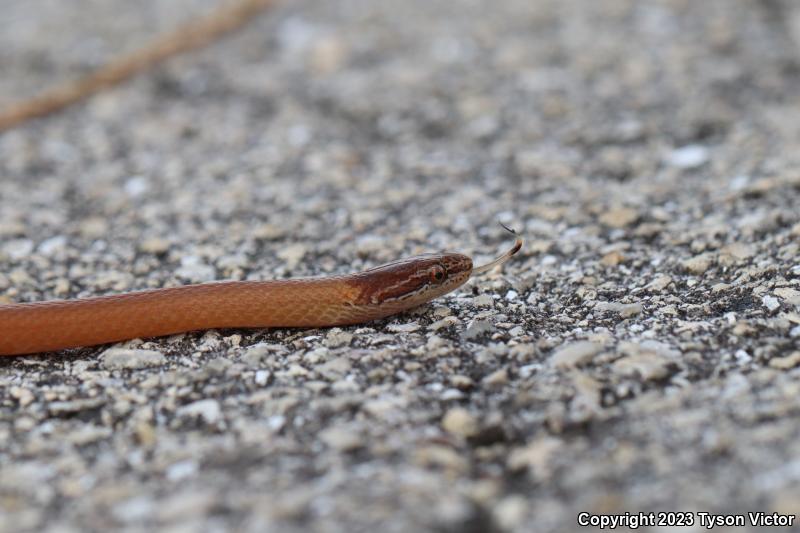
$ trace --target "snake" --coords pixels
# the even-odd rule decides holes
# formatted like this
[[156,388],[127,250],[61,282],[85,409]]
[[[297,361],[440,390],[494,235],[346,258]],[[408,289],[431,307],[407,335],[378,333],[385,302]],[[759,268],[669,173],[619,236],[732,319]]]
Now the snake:
[[502,226],[516,237],[514,245],[506,252],[487,264],[475,268],[469,256],[453,252],[428,253],[398,260],[360,272],[344,275],[268,280],[220,281],[85,298],[0,305],[0,355],[33,354],[204,330],[227,328],[317,328],[354,325],[375,321],[422,305],[455,290],[473,276],[486,272],[506,262],[522,247],[523,241],[515,230]]

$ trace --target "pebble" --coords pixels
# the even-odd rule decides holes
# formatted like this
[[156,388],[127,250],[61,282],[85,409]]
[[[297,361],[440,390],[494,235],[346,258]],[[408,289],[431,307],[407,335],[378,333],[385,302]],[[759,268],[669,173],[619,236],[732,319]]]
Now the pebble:
[[164,254],[169,251],[171,245],[168,240],[161,238],[150,238],[141,242],[139,246],[139,250],[144,253],[159,255]]
[[196,418],[200,418],[208,424],[216,424],[221,418],[222,412],[221,407],[218,401],[213,399],[205,399],[190,403],[179,408],[176,413],[179,417]]
[[170,465],[167,469],[167,479],[171,481],[179,481],[194,476],[197,472],[199,468],[197,462],[190,459],[185,460],[187,461],[179,461]]
[[647,288],[655,292],[663,292],[673,283],[673,279],[668,275],[660,274],[652,281],[647,285]]
[[600,263],[606,266],[617,266],[625,261],[625,256],[618,251],[612,251],[605,255],[601,258]]
[[114,348],[109,348],[100,355],[103,367],[109,370],[140,369],[160,366],[166,364],[166,358],[162,353],[153,350]]
[[12,398],[16,399],[21,407],[25,407],[31,404],[35,400],[35,396],[29,389],[22,387],[16,386],[12,386],[9,390],[9,394]]
[[330,380],[342,377],[351,370],[351,362],[345,357],[338,357],[322,364],[316,367],[315,370],[324,377]]
[[699,168],[708,162],[709,158],[709,153],[707,148],[701,145],[687,145],[673,150],[666,158],[666,163],[671,166],[683,170]]
[[271,376],[271,372],[264,370],[260,370],[255,373],[254,380],[256,384],[263,387],[268,383]]
[[769,364],[770,367],[782,370],[787,370],[795,367],[800,366],[800,351],[797,351],[783,357],[777,357],[770,359]]
[[484,385],[490,388],[500,388],[508,384],[509,380],[508,372],[506,368],[502,368],[493,372],[485,377],[482,381]]
[[684,268],[690,273],[696,275],[702,275],[710,268],[713,263],[713,256],[710,254],[701,254],[684,261],[683,264]]
[[629,226],[638,220],[640,215],[636,209],[628,207],[618,207],[610,210],[602,214],[599,219],[601,223],[612,228],[620,229]]
[[79,428],[71,432],[67,436],[67,441],[78,446],[82,446],[96,442],[108,438],[113,434],[111,428],[92,425],[84,425]]
[[785,300],[789,304],[800,308],[800,291],[798,290],[786,287],[782,287],[774,289],[774,294],[779,297]]
[[340,328],[333,328],[326,334],[325,345],[329,348],[338,348],[350,345],[354,337],[354,335],[350,332],[341,330]]
[[421,329],[421,325],[415,322],[412,322],[404,324],[391,324],[387,326],[387,330],[393,333],[411,333],[419,331]]
[[213,266],[202,263],[200,258],[193,256],[188,256],[181,259],[181,266],[175,272],[176,276],[192,283],[199,283],[208,282],[214,280],[216,276],[216,272]]
[[30,255],[34,248],[34,243],[29,239],[15,239],[2,244],[0,251],[8,255],[11,259],[16,261],[27,258]]
[[442,419],[441,425],[444,430],[451,434],[459,437],[468,438],[477,434],[479,430],[479,424],[476,418],[470,412],[462,408],[459,407],[450,409],[446,412]]
[[285,267],[290,271],[295,269],[306,254],[307,253],[307,249],[305,245],[299,243],[295,243],[280,248],[276,253],[277,257],[285,263]]
[[626,304],[615,302],[597,302],[593,309],[602,312],[614,312],[619,314],[621,318],[629,318],[642,313],[643,307],[641,303],[634,303]]
[[763,304],[770,312],[775,311],[780,308],[781,304],[779,300],[773,296],[765,295],[762,299]]
[[474,340],[492,332],[497,331],[495,327],[489,320],[484,320],[476,319],[471,322],[467,328],[464,335],[466,340]]
[[479,308],[489,308],[494,306],[494,301],[493,297],[489,294],[482,294],[475,297],[471,300],[472,305]]
[[320,432],[319,437],[327,446],[343,452],[347,452],[355,450],[363,446],[364,442],[359,432],[351,428],[331,427]]
[[564,344],[557,349],[553,354],[550,360],[555,367],[563,369],[582,366],[589,363],[595,355],[601,353],[604,349],[603,344],[587,341],[578,341]]
[[525,524],[526,518],[529,508],[528,499],[521,495],[513,495],[502,499],[493,509],[493,516],[501,531],[512,531],[516,530]]
[[632,353],[616,361],[612,366],[613,371],[625,377],[637,377],[645,381],[650,381],[663,379],[669,375],[669,371],[670,361],[663,357],[655,353],[638,349],[634,349]]

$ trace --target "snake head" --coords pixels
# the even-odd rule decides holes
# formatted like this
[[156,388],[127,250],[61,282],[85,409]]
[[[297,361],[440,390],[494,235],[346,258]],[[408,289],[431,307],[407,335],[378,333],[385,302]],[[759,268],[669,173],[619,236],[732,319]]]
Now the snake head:
[[467,256],[456,253],[445,252],[421,255],[397,261],[373,268],[357,275],[362,289],[358,303],[375,305],[390,304],[395,308],[408,309],[419,305],[450,292],[468,280],[472,271],[472,260]]

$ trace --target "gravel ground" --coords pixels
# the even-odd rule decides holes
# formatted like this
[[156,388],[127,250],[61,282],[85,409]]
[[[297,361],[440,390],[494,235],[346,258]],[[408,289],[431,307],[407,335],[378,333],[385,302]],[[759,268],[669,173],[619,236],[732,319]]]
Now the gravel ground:
[[[184,56],[74,109],[0,135],[0,302],[68,298],[221,279],[262,279],[349,272],[416,253],[450,248],[484,260],[510,245],[497,219],[523,230],[527,245],[510,264],[419,310],[362,327],[322,330],[216,331],[0,361],[0,531],[336,531],[577,531],[577,513],[695,512],[800,514],[800,7],[787,0],[631,0],[316,2],[302,0],[285,3],[215,47]],[[214,0],[0,2],[0,103],[68,79],[215,5]]]

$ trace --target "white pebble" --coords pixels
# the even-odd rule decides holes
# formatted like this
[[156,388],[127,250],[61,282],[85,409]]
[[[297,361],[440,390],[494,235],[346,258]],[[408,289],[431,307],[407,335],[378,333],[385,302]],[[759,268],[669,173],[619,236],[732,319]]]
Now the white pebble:
[[681,169],[692,169],[700,167],[708,161],[709,157],[709,153],[706,147],[699,145],[688,145],[674,150],[667,156],[666,161],[671,166]]
[[124,185],[124,189],[127,194],[131,197],[136,197],[140,196],[146,192],[149,188],[149,183],[147,179],[141,176],[136,176],[127,180]]
[[221,408],[219,402],[213,399],[206,399],[193,402],[178,409],[177,413],[179,416],[194,417],[201,417],[207,424],[212,424],[218,421],[221,416]]
[[780,303],[778,299],[772,296],[767,295],[763,297],[763,305],[770,311],[775,311],[780,307]]
[[1,249],[13,260],[18,260],[23,259],[30,255],[34,248],[34,243],[28,239],[17,239],[6,242]]

